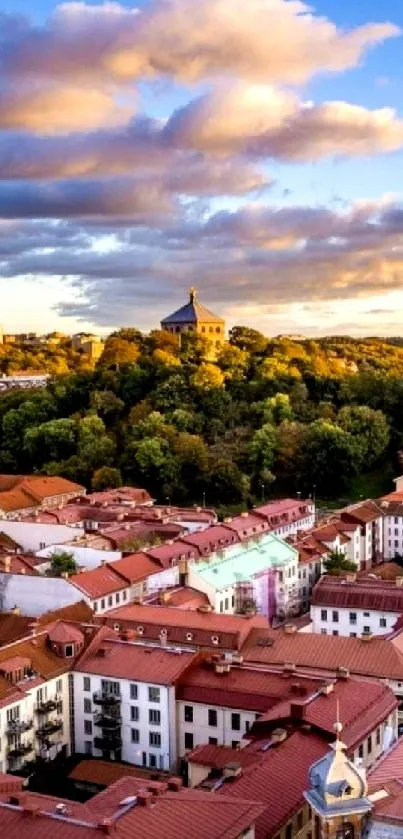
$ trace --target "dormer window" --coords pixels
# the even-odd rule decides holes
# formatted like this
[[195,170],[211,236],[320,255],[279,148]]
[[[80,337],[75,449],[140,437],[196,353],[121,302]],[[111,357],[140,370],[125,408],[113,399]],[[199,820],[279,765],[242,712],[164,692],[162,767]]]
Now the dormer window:
[[65,645],[65,653],[64,653],[66,658],[68,657],[72,657],[74,654],[74,648],[72,644],[69,644]]

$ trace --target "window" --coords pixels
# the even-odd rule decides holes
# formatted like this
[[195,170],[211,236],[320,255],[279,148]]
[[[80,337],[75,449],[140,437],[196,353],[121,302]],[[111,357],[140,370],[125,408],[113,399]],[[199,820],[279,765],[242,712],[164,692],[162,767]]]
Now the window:
[[160,688],[158,687],[149,687],[148,692],[148,696],[149,702],[153,702],[158,703],[160,702]]
[[376,731],[376,743],[379,747],[381,740],[381,730],[379,726]]
[[245,732],[248,733],[250,729],[250,726],[251,724],[249,720],[245,722]]
[[56,682],[56,693],[59,694],[63,692],[63,681],[62,679],[58,679]]
[[208,739],[208,743],[211,745],[217,745],[218,743],[218,742],[217,738],[213,737],[209,737]]
[[232,713],[231,716],[231,724],[232,730],[240,731],[240,714],[238,713]]
[[122,599],[125,600],[127,599],[127,592],[125,589],[122,593]]
[[362,743],[359,747],[358,754],[359,758],[362,759],[364,755],[364,748]]
[[93,606],[94,612],[97,612],[98,610],[98,605],[97,601],[94,601]]
[[386,628],[387,624],[386,618],[382,617],[381,616],[379,623],[381,628]]
[[132,728],[131,731],[131,742],[134,743],[138,744],[140,740],[140,733],[138,729]]
[[65,657],[72,657],[74,652],[74,649],[72,644],[68,644],[66,645],[65,646]]
[[112,606],[113,604],[113,598],[112,596],[108,596],[108,606]]
[[101,607],[103,611],[105,608],[105,599],[101,599]]
[[130,717],[131,721],[138,721],[139,719],[139,708],[136,706],[130,706]]
[[84,714],[91,714],[92,708],[92,706],[91,699],[87,698],[84,698]]
[[349,615],[349,620],[350,624],[352,624],[356,625],[357,621],[357,613],[355,612],[350,612]]
[[399,521],[398,517],[394,517],[394,523],[397,524],[399,523]]
[[130,699],[133,700],[137,700],[138,698],[138,688],[137,684],[132,684],[134,683],[130,684]]
[[334,622],[338,622],[339,620],[339,614],[337,610],[333,610],[332,613],[332,621]]
[[365,633],[370,634],[371,630],[370,631],[370,626],[367,625],[363,627],[363,633]]
[[302,829],[303,823],[303,815],[301,811],[297,814],[297,829],[300,830]]
[[191,706],[186,705],[185,707],[184,705],[184,718],[185,722],[193,722],[193,707]]
[[372,736],[370,735],[367,740],[367,749],[369,755],[372,751]]
[[220,612],[222,613],[224,610],[224,604],[222,600],[220,602]]
[[158,732],[149,731],[149,742],[150,746],[157,747],[161,747],[161,734]]
[[85,754],[88,755],[92,755],[92,748],[93,746],[92,741],[85,741],[84,745],[85,747]]
[[232,608],[234,608],[235,604],[235,596],[233,595],[232,594],[231,603]]
[[149,766],[152,768],[156,768],[157,764],[157,762],[156,755],[150,754],[149,755]]
[[292,839],[292,824],[288,824],[286,828],[285,835],[285,839]]
[[217,711],[214,709],[209,709],[208,712],[208,725],[212,727],[216,727],[217,725]]
[[101,689],[102,695],[109,695],[120,696],[120,683],[116,681],[112,681],[103,679],[101,681]]
[[239,746],[240,741],[236,740],[233,740],[231,745],[233,749],[237,749]]
[[321,611],[321,620],[323,621],[327,621],[327,610],[323,609]]
[[194,742],[193,733],[187,732],[185,732],[184,737],[184,745],[186,750],[194,749],[193,748]]
[[84,733],[87,735],[91,735],[92,733],[92,721],[90,720],[84,720]]
[[89,692],[91,689],[91,681],[90,677],[86,676],[84,676],[83,679],[83,689],[85,692]]
[[327,635],[327,630],[323,628],[321,630],[321,634],[323,635]]
[[350,637],[357,637],[357,633],[355,632],[350,632]]
[[225,597],[224,606],[225,611],[227,611],[229,607],[229,600],[230,599],[226,598]]
[[370,613],[365,611],[363,613],[364,618],[365,617],[369,617],[370,615]]
[[152,725],[160,725],[161,723],[161,713],[159,709],[149,709],[149,724]]
[[337,630],[333,630],[332,633],[333,636],[337,636],[339,635],[339,631]]

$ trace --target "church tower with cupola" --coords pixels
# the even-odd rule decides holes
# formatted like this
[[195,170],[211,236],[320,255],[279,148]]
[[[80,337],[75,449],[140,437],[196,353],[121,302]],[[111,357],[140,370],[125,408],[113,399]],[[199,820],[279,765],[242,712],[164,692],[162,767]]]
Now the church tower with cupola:
[[372,805],[367,795],[367,784],[364,769],[350,761],[345,753],[346,746],[339,740],[343,725],[338,721],[335,725],[336,741],[331,747],[331,751],[310,767],[309,775],[310,788],[304,795],[311,808],[313,824],[312,839],[362,839]]
[[189,289],[189,302],[161,321],[161,329],[169,331],[179,336],[187,332],[195,332],[205,339],[208,345],[208,350],[205,356],[213,361],[217,356],[225,341],[225,321],[216,315],[200,303],[197,298],[197,293],[195,288]]

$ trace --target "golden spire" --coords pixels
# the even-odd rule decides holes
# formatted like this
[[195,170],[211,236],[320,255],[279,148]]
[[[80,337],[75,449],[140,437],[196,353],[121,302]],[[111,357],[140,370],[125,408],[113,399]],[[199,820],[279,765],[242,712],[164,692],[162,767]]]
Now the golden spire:
[[193,303],[196,297],[197,292],[196,288],[192,287],[189,290],[190,299],[190,303]]

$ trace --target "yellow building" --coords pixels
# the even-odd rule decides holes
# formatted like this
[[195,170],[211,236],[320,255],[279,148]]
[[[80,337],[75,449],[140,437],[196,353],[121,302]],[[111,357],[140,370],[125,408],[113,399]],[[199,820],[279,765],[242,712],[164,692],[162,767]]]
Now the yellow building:
[[213,313],[197,301],[196,289],[191,288],[189,302],[173,313],[165,318],[161,322],[161,328],[175,334],[179,335],[188,332],[195,332],[205,338],[209,343],[208,358],[214,358],[225,342],[225,321]]

